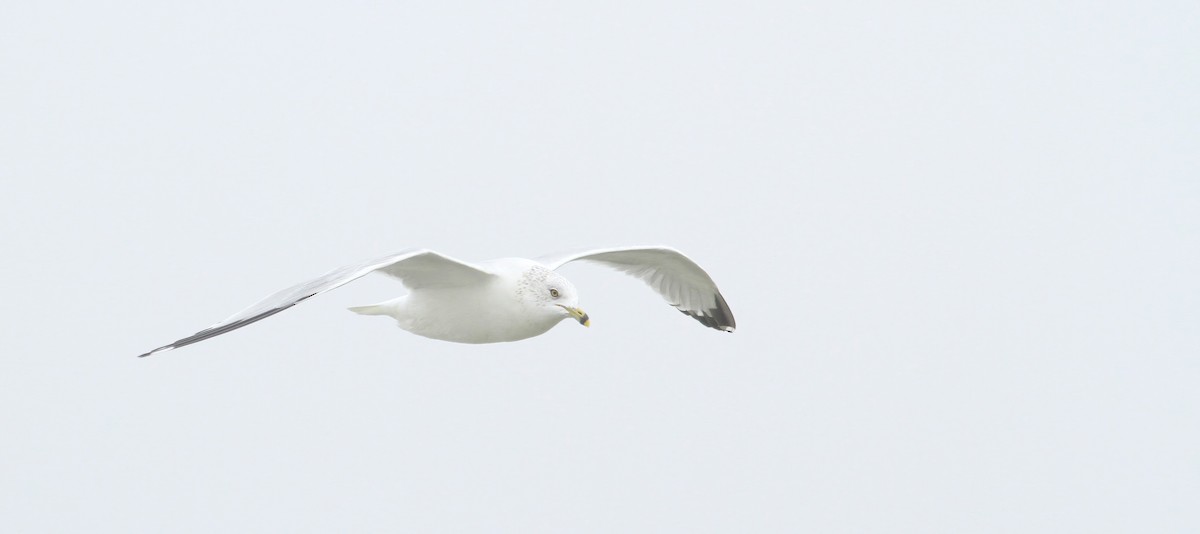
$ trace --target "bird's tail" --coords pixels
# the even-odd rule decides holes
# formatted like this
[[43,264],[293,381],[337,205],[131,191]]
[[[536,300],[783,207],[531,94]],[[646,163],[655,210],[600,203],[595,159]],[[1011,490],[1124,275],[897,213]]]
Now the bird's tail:
[[380,303],[380,304],[361,306],[347,308],[353,312],[364,315],[389,315],[387,303]]
[[403,296],[397,298],[382,302],[370,305],[353,307],[348,308],[349,310],[362,315],[379,315],[394,316],[399,305],[404,301],[405,297]]

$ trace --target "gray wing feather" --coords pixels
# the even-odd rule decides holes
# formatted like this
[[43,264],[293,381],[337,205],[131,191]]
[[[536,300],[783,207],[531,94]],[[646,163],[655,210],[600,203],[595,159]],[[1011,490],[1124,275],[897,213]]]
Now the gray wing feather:
[[140,355],[142,357],[196,343],[248,325],[283,311],[303,301],[346,284],[372,272],[379,271],[398,279],[409,289],[440,286],[445,287],[466,285],[479,282],[495,275],[479,267],[453,259],[425,249],[411,249],[372,260],[337,268],[313,279],[273,293],[226,319],[194,334]]
[[677,250],[659,245],[615,248],[582,250],[555,254],[539,258],[540,262],[552,269],[557,269],[567,263],[580,260],[596,262],[626,273],[642,280],[677,309],[708,327],[732,333],[737,327],[731,310],[712,279],[699,265]]

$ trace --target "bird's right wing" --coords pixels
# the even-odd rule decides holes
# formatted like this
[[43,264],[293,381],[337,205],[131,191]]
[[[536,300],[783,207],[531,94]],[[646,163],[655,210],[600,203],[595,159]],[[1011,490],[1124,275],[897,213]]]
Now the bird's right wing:
[[194,334],[140,355],[142,357],[188,345],[235,330],[280,312],[316,295],[332,290],[375,271],[379,271],[399,279],[407,287],[411,289],[430,287],[452,287],[482,283],[496,275],[478,266],[457,260],[426,249],[411,249],[406,251],[364,262],[341,267],[316,278],[276,292],[224,320]]

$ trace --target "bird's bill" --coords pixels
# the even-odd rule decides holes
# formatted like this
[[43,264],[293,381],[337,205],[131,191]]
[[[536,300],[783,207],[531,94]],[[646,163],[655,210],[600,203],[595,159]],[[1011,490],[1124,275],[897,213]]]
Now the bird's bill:
[[565,306],[561,306],[568,312],[571,317],[575,319],[581,324],[586,327],[590,327],[590,320],[588,314],[582,310],[578,308]]

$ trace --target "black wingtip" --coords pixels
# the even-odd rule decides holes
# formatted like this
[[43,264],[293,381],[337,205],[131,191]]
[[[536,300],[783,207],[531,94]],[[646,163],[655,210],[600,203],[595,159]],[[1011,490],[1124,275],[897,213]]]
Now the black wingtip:
[[144,358],[155,354],[161,352],[172,350],[179,347],[179,342],[174,343],[158,347],[147,352],[136,356],[139,358]]
[[136,357],[140,358],[144,358],[154,354],[161,351],[168,350],[175,347],[172,345],[168,345],[166,346],[160,347],[139,355]]
[[723,297],[718,293],[713,307],[702,310],[679,310],[684,314],[690,316],[705,326],[714,329],[730,333],[734,332],[736,328],[736,323],[733,317],[732,313]]
[[278,313],[314,295],[314,293],[300,298],[295,301],[267,311],[254,316],[218,326],[210,327],[188,337],[181,339],[138,356],[140,359],[157,353],[172,350],[205,340],[242,327]]

